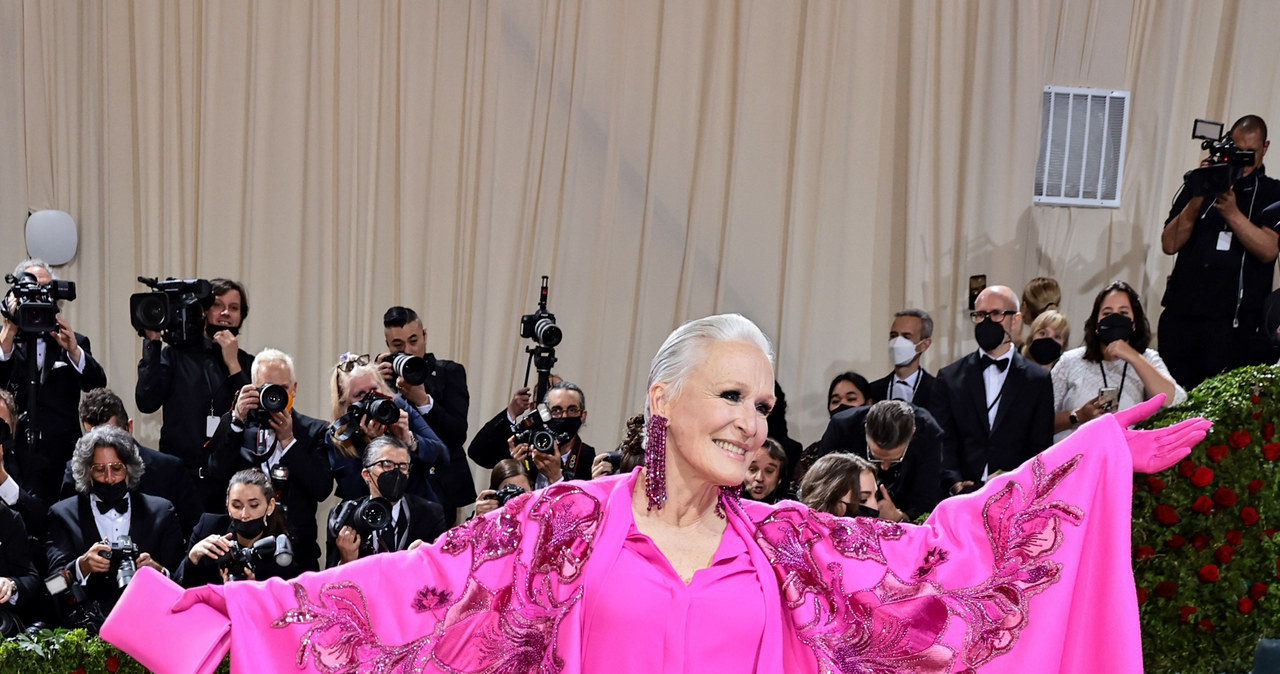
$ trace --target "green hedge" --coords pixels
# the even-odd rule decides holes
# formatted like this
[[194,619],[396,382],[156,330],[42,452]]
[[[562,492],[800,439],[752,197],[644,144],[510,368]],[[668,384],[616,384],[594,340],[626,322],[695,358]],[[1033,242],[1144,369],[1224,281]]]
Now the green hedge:
[[[0,672],[20,672],[24,674],[143,674],[149,671],[132,658],[112,645],[99,638],[90,636],[83,630],[45,629],[33,636],[22,635],[0,642]],[[225,658],[217,670],[219,674],[230,674],[229,658]]]

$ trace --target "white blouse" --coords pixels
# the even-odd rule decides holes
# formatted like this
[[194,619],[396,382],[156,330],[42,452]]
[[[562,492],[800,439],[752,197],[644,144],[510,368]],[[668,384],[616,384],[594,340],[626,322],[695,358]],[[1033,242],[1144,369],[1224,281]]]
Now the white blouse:
[[[1100,389],[1106,387],[1121,388],[1118,409],[1131,407],[1146,400],[1149,396],[1135,370],[1122,360],[1091,362],[1083,358],[1085,347],[1081,346],[1065,352],[1051,371],[1054,392],[1055,412],[1070,411],[1097,397]],[[1151,365],[1165,376],[1170,375],[1160,355],[1154,349],[1147,348],[1142,355]],[[1175,393],[1170,405],[1181,404],[1187,397],[1185,390],[1175,382]],[[1059,442],[1071,434],[1075,429],[1069,428],[1055,434],[1054,443]]]

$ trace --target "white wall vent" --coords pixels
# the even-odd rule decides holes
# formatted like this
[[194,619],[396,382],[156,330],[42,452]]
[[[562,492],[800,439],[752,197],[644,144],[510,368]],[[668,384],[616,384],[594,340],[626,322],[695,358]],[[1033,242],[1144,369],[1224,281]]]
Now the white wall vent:
[[1123,161],[1129,112],[1129,91],[1051,86],[1045,86],[1043,95],[1040,151],[1036,169],[1034,203],[1041,204],[1105,207],[1120,206]]

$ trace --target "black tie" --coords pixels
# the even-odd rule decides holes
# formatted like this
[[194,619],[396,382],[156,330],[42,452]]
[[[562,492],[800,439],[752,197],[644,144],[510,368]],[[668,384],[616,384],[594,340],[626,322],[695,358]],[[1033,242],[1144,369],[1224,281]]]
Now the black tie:
[[1009,364],[1011,359],[994,359],[985,354],[981,356],[980,363],[983,370],[994,365],[1001,372],[1005,371]]
[[384,529],[382,540],[384,551],[394,551],[398,550],[398,542],[402,537],[407,526],[406,519],[402,514],[396,521],[394,525],[391,529]]
[[126,513],[128,509],[128,498],[121,498],[114,506],[101,501],[97,501],[96,505],[100,513],[104,515],[109,511],[114,509],[117,513],[122,514]]

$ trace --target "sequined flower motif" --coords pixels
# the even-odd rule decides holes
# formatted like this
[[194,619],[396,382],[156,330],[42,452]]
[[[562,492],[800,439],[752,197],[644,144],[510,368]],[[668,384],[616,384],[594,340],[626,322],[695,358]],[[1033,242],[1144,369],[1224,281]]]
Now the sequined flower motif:
[[311,625],[303,634],[295,662],[299,669],[304,669],[309,655],[316,670],[327,674],[335,674],[360,671],[379,672],[404,671],[421,671],[419,660],[426,657],[423,651],[430,637],[425,636],[403,645],[385,645],[379,640],[370,623],[366,600],[360,588],[349,581],[324,585],[319,591],[317,600],[313,602],[302,585],[293,583],[298,608],[289,610],[270,624],[274,629],[296,625]]
[[550,492],[534,504],[530,511],[531,518],[540,524],[537,542],[533,553],[531,569],[536,574],[556,573],[562,583],[576,578],[591,550],[596,531],[603,515],[598,499],[574,487],[557,493]]
[[425,585],[416,593],[412,603],[412,608],[419,613],[428,612],[444,606],[450,601],[452,594],[449,590],[442,588],[436,588],[429,585]]
[[517,550],[521,534],[520,523],[516,512],[507,507],[526,495],[522,495],[509,502],[503,509],[482,517],[475,518],[463,525],[455,527],[447,531],[441,549],[444,553],[457,556],[469,549],[473,550],[471,567],[473,570],[487,562],[513,553]]

